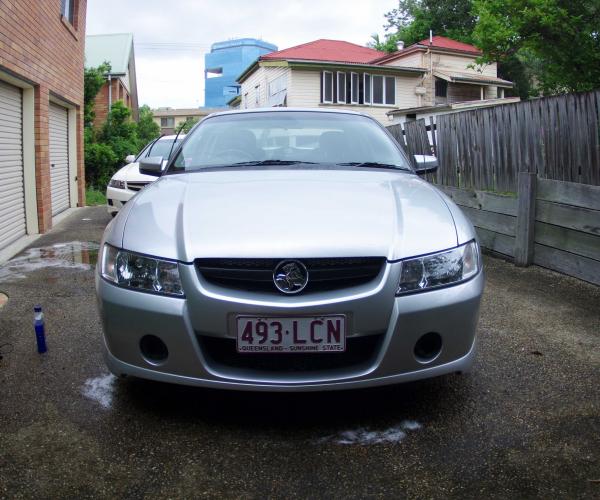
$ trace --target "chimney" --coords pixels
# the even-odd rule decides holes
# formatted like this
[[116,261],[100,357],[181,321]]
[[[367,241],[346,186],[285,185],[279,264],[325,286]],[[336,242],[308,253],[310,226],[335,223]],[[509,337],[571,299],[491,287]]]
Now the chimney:
[[404,48],[404,41],[400,40],[396,42],[396,46],[398,51],[402,51]]

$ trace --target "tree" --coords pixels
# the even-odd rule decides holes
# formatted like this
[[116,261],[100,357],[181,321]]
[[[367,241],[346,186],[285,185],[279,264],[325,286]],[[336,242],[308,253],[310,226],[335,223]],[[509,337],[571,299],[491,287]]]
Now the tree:
[[103,76],[111,70],[111,65],[107,62],[105,62],[97,68],[84,68],[84,126],[91,126],[95,117],[94,108],[94,101],[96,96],[105,82],[107,77]]
[[516,59],[523,65],[545,95],[573,91],[587,91],[600,87],[600,2],[596,0],[474,0],[474,13],[478,19],[473,34],[474,39],[483,52],[482,62],[498,61],[501,65]]
[[131,113],[121,100],[113,103],[106,120],[98,130],[93,128],[95,98],[106,80],[104,75],[111,70],[110,65],[106,62],[97,68],[89,68],[84,70],[84,150],[86,179],[87,185],[97,189],[104,189],[112,176],[121,165],[127,155],[137,153],[142,147],[160,134],[160,127],[154,122],[151,109],[147,105],[141,106],[138,124],[131,120]]
[[175,130],[175,134],[181,132],[187,134],[199,120],[199,118],[197,117],[187,117],[185,121],[185,122],[180,123]]
[[111,177],[114,173],[114,165],[118,163],[118,158],[109,145],[95,142],[86,142],[85,149],[85,159],[86,181],[87,186],[101,190],[105,189]]
[[376,49],[391,52],[396,51],[396,43],[401,40],[407,45],[409,45],[428,38],[431,29],[435,35],[440,35],[469,43],[472,43],[472,33],[476,20],[472,12],[472,0],[400,0],[398,8],[385,13],[386,23],[384,27],[386,34],[385,39],[381,40],[377,34],[373,36],[370,45]]
[[116,155],[118,162],[122,162],[128,154],[138,153],[140,146],[140,140],[138,136],[136,123],[130,119],[131,113],[129,109],[120,100],[113,103],[107,118],[98,135],[98,141],[108,145]]
[[139,108],[139,117],[137,125],[137,132],[140,143],[140,148],[160,135],[160,127],[154,120],[151,108],[147,105],[144,105]]

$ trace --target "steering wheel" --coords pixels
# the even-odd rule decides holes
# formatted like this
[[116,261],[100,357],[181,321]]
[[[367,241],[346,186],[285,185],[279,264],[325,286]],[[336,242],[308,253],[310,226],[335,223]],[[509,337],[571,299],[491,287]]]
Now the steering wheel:
[[228,163],[250,161],[254,161],[255,159],[252,154],[248,152],[241,149],[228,149],[230,150],[223,151],[216,155],[215,155],[214,159],[221,163]]

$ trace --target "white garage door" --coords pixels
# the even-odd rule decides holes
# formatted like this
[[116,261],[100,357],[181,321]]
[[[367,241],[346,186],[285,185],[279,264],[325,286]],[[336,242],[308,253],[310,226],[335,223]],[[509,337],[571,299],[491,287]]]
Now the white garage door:
[[69,181],[68,132],[68,116],[66,108],[50,103],[49,114],[49,138],[51,183],[52,217],[69,208],[70,204]]
[[4,248],[22,236],[26,234],[26,221],[24,195],[24,176],[22,130],[22,96],[21,89],[0,81],[0,249]]

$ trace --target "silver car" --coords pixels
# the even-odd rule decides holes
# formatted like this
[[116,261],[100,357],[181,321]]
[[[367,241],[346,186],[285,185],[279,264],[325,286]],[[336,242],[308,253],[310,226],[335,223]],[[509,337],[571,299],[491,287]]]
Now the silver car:
[[[419,176],[393,138],[372,117],[350,112],[281,108],[217,113],[197,125],[174,153],[162,177],[128,202],[104,232],[95,285],[104,329],[106,363],[114,374],[214,388],[277,391],[301,391],[369,387],[467,371],[473,363],[479,306],[484,283],[480,252],[473,226],[451,200]],[[141,172],[161,176],[162,157],[143,159]]]

